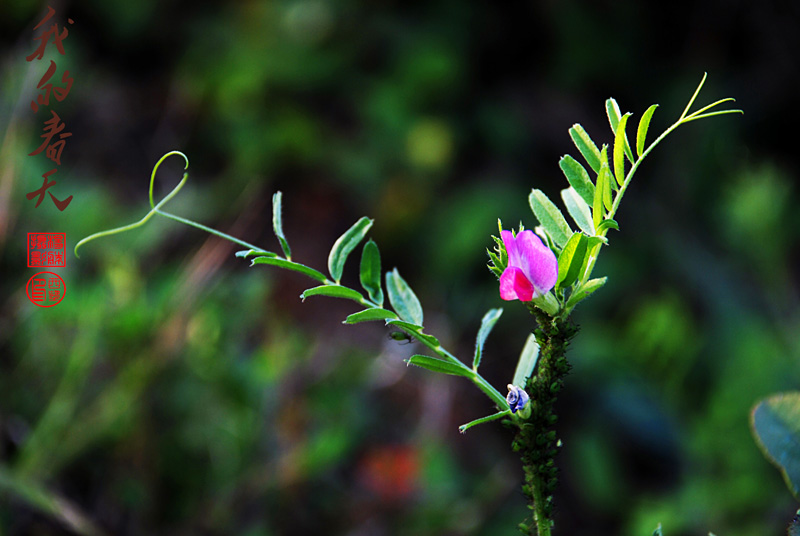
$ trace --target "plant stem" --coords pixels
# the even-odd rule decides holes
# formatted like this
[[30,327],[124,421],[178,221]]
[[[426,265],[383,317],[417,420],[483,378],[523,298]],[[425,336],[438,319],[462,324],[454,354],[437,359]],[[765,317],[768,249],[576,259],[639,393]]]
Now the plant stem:
[[534,333],[540,346],[540,354],[536,372],[526,383],[525,387],[530,397],[531,410],[529,418],[520,419],[519,428],[512,444],[514,451],[520,453],[525,477],[523,492],[529,500],[534,522],[530,526],[523,523],[520,527],[530,536],[550,536],[552,528],[553,493],[557,480],[557,470],[554,459],[560,446],[554,427],[557,420],[554,405],[563,386],[563,381],[570,368],[565,356],[569,341],[579,330],[569,319],[551,317],[532,304],[528,308],[536,318],[538,326]]

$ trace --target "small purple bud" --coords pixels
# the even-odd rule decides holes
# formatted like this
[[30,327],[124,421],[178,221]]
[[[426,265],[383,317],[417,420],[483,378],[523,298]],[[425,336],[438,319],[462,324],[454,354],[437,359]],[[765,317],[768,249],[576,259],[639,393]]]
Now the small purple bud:
[[526,405],[529,400],[529,395],[522,389],[516,386],[509,384],[508,387],[509,392],[506,398],[512,413],[516,413],[516,411],[521,410]]

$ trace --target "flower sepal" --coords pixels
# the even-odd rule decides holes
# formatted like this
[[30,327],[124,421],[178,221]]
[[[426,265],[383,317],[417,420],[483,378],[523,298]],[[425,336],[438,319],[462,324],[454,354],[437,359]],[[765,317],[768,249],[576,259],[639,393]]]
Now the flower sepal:
[[533,298],[531,302],[552,317],[557,317],[561,309],[561,305],[551,291],[544,294]]

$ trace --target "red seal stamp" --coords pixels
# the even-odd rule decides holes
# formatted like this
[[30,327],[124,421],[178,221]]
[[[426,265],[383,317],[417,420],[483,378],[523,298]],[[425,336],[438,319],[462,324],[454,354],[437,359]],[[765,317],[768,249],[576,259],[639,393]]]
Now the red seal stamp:
[[64,297],[66,288],[63,279],[57,274],[50,272],[39,272],[31,277],[28,281],[26,287],[26,293],[31,302],[40,307],[51,307],[56,305],[62,301]]
[[66,244],[65,233],[28,233],[27,247],[28,257],[28,267],[66,267]]

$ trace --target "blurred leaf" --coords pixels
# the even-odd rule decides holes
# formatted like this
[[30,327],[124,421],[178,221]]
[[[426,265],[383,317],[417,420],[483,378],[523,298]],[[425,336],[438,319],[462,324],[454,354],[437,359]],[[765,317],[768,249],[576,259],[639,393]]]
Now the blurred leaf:
[[335,242],[329,255],[328,262],[328,267],[331,275],[335,282],[339,283],[341,279],[345,262],[347,258],[352,251],[365,236],[373,224],[373,220],[366,217],[362,217]]
[[566,221],[562,213],[542,191],[534,188],[529,196],[529,203],[534,214],[544,229],[552,238],[554,242],[563,248],[573,233]]
[[314,269],[298,263],[278,258],[268,257],[257,257],[251,262],[251,266],[258,264],[264,264],[276,266],[287,269],[299,272],[312,278],[324,283],[327,279],[323,274]]
[[360,280],[363,287],[368,293],[371,300],[379,305],[383,305],[384,297],[381,285],[381,265],[379,249],[373,240],[369,240],[364,246],[360,266]]
[[613,153],[614,165],[614,169],[617,182],[620,186],[625,182],[625,159],[626,155],[630,150],[625,130],[630,113],[626,113],[620,120],[616,133]]
[[351,299],[358,302],[362,302],[364,299],[360,293],[350,288],[339,285],[324,285],[305,290],[300,296],[303,301],[308,297],[313,296],[327,296],[331,297]]
[[405,280],[400,276],[396,268],[392,271],[386,273],[386,286],[390,302],[397,315],[402,319],[422,327],[423,321],[423,311],[419,300]]
[[518,361],[514,375],[513,381],[513,385],[523,389],[525,388],[526,381],[532,374],[538,360],[539,352],[539,346],[534,334],[531,332],[528,336]]
[[557,286],[562,289],[570,286],[576,281],[580,274],[580,270],[586,256],[588,239],[585,234],[576,231],[572,236],[562,251],[558,259],[558,279]]
[[637,153],[640,157],[644,150],[645,142],[651,119],[656,109],[660,105],[656,104],[652,104],[645,112],[640,120],[637,131]]
[[291,250],[282,230],[282,192],[278,191],[273,196],[273,228],[276,235],[279,240],[282,250],[286,259],[291,260]]
[[660,523],[659,524],[658,526],[653,533],[653,536],[663,536],[662,527]]
[[758,444],[768,459],[779,468],[790,491],[796,498],[800,499],[800,392],[792,392],[772,396],[758,403],[753,409],[751,415],[751,427]]
[[349,315],[343,323],[350,324],[354,324],[362,322],[369,321],[392,319],[396,319],[397,315],[393,312],[380,308],[371,308]]
[[589,206],[573,187],[562,189],[561,195],[568,212],[581,230],[586,234],[591,236],[595,234],[591,210]]
[[503,309],[498,308],[494,309],[491,309],[484,315],[477,335],[473,363],[473,370],[477,371],[482,357],[484,343],[486,339],[503,312]]
[[569,130],[569,134],[579,151],[593,170],[598,173],[600,169],[600,152],[596,145],[589,136],[580,124],[576,123]]
[[466,377],[472,377],[472,374],[470,370],[442,360],[422,355],[415,355],[405,361],[410,365],[414,365],[436,372]]
[[583,166],[570,155],[565,155],[559,160],[559,165],[567,179],[569,183],[586,203],[590,204],[593,202],[595,187],[591,180],[589,175]]

